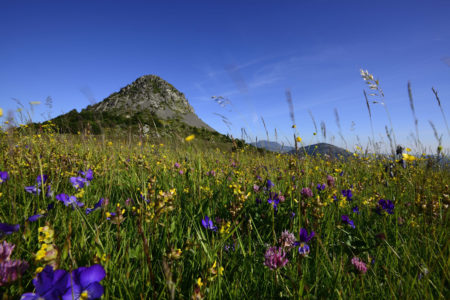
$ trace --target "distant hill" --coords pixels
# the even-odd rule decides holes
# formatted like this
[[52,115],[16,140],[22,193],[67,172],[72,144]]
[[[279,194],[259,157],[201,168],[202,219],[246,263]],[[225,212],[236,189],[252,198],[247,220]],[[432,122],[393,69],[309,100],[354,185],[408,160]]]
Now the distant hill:
[[252,145],[258,148],[262,148],[267,150],[270,151],[284,153],[288,152],[295,149],[295,148],[291,146],[287,146],[279,144],[280,143],[264,140],[260,140],[262,141],[253,142],[249,144]]
[[[307,146],[299,146],[298,151],[298,155],[303,157],[306,152],[310,156],[319,154],[322,155],[328,155],[333,158],[339,158],[341,157],[346,158],[352,155],[352,153],[345,150],[345,149],[326,143],[320,143]],[[291,146],[285,146],[275,142],[264,140],[259,141],[251,143],[250,144],[258,148],[262,148],[270,151],[282,153],[296,154],[295,148]]]
[[[308,145],[310,146],[299,147],[298,152],[299,156],[303,156],[305,153],[311,156],[314,155],[320,154],[321,156],[326,155],[328,155],[333,158],[339,158],[342,156],[343,158],[347,158],[353,154],[342,148],[326,143],[317,143],[319,144]],[[291,154],[295,154],[296,153],[295,149],[288,152]]]

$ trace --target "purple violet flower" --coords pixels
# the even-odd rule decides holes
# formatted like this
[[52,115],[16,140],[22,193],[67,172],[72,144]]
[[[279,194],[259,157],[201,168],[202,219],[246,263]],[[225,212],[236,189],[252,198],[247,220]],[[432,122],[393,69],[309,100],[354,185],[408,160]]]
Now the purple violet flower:
[[355,226],[353,220],[352,220],[347,216],[349,215],[343,215],[342,214],[341,219],[344,224],[348,224],[349,225],[353,228],[355,228]]
[[32,216],[27,219],[29,222],[34,222],[38,220],[40,218],[44,216],[43,214],[36,214]]
[[347,201],[352,201],[352,197],[353,195],[351,190],[349,189],[345,190],[342,190],[341,193],[345,198],[346,196]]
[[66,291],[69,285],[70,287],[70,278],[68,273],[64,270],[56,270],[54,271],[52,266],[48,265],[39,273],[38,273],[36,278],[32,281],[35,288],[35,293],[26,293],[22,295],[21,300],[32,300],[49,299],[53,300],[60,299]]
[[13,225],[11,224],[4,223],[0,223],[0,237],[2,237],[4,235],[9,235],[13,233],[13,232],[17,232],[20,228],[20,225],[18,224]]
[[0,184],[5,181],[9,179],[9,175],[7,171],[0,171]]
[[81,177],[77,176],[79,177],[70,177],[70,181],[72,185],[75,189],[83,188],[86,182],[88,181],[85,178]]
[[213,223],[211,219],[210,220],[208,216],[205,216],[204,220],[203,218],[202,221],[202,226],[207,229],[209,229],[213,231],[216,231],[217,229],[217,227],[213,225]]
[[267,190],[269,190],[273,187],[275,186],[273,182],[271,180],[267,179],[267,183],[266,184]]
[[101,208],[104,200],[104,198],[101,198],[94,206],[94,208],[90,209],[92,208],[86,208],[86,213],[87,215],[91,213],[93,211],[97,209]]
[[381,199],[378,201],[378,205],[376,209],[376,211],[379,215],[383,211],[389,214],[393,214],[394,213],[393,211],[395,207],[392,201],[390,200]]
[[305,228],[301,228],[299,235],[300,237],[300,241],[295,244],[299,246],[298,252],[299,251],[300,254],[304,256],[309,254],[310,250],[310,248],[308,244],[306,243],[308,242],[315,236],[315,232],[313,230],[308,236],[308,232]]
[[86,180],[88,181],[92,181],[93,177],[93,171],[89,168],[86,172],[82,171],[80,171],[80,174],[85,177]]
[[[26,186],[25,189],[26,192],[34,194],[40,194],[41,190],[41,189],[38,188],[41,187],[42,183],[46,183],[48,178],[48,176],[44,174],[45,175],[38,175],[36,180],[37,184],[37,186]],[[51,196],[51,191],[50,186],[47,187],[46,196]]]
[[280,201],[278,194],[276,193],[271,192],[269,195],[269,199],[267,200],[269,204],[272,204],[273,208],[273,209],[277,210],[277,207]]
[[80,207],[84,206],[84,203],[77,201],[77,198],[74,196],[68,196],[67,194],[61,193],[63,194],[58,194],[55,198],[60,201],[64,203],[65,207],[66,206],[72,205],[72,208],[73,210],[76,204],[79,208]]
[[318,192],[319,192],[323,191],[326,187],[326,185],[324,184],[317,184],[317,188]]
[[97,264],[89,267],[81,267],[73,271],[72,272],[71,280],[68,280],[67,289],[65,293],[62,298],[63,300],[82,299],[97,299],[101,297],[104,292],[104,288],[99,282],[105,278],[106,274],[104,269],[101,265]]

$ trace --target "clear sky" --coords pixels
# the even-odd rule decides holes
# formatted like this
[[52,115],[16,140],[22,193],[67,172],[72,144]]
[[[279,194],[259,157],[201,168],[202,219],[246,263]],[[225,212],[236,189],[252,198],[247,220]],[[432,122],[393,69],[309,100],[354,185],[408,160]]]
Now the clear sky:
[[[240,137],[242,127],[252,139],[267,139],[261,117],[267,126],[270,140],[275,140],[275,128],[279,141],[286,143],[293,133],[286,96],[286,88],[291,91],[298,133],[306,145],[323,140],[320,129],[321,121],[326,124],[328,142],[344,147],[336,122],[335,108],[338,112],[342,133],[351,151],[359,138],[364,147],[372,134],[363,91],[366,86],[359,73],[360,68],[366,69],[380,81],[398,142],[413,149],[414,122],[408,99],[407,82],[411,82],[413,98],[419,123],[419,137],[423,144],[434,149],[437,145],[429,120],[433,122],[448,152],[450,136],[431,88],[437,89],[446,117],[450,109],[450,0],[410,1],[261,0],[155,1],[0,1],[0,106],[4,111],[3,119],[19,106],[12,98],[19,99],[28,109],[30,101],[42,101],[41,105],[33,106],[33,120],[42,121],[48,117],[49,108],[43,104],[49,95],[53,100],[51,117],[75,109],[80,110],[95,101],[100,101],[142,75],[157,74],[183,92],[201,119],[220,132]],[[372,108],[374,135],[377,140],[387,142],[385,127],[389,122],[382,106],[373,104]],[[211,96],[225,96],[231,103],[222,108]],[[314,137],[315,129],[309,113],[315,117],[319,133]],[[232,124],[226,126],[221,116]]]

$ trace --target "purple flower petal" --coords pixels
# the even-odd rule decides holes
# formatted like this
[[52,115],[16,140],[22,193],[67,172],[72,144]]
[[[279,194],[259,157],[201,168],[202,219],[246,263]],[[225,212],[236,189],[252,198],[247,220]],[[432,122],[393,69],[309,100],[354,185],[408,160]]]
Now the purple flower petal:
[[13,233],[13,232],[17,232],[20,228],[20,225],[18,224],[13,225],[11,224],[4,223],[0,223],[0,236],[5,235],[9,235]]
[[34,222],[38,220],[40,218],[44,216],[45,215],[39,214],[35,214],[37,215],[34,215],[28,218],[29,223],[30,222]]
[[97,264],[80,271],[79,278],[81,285],[81,287],[84,288],[88,287],[89,284],[103,280],[106,275],[106,273],[104,269],[101,265]]

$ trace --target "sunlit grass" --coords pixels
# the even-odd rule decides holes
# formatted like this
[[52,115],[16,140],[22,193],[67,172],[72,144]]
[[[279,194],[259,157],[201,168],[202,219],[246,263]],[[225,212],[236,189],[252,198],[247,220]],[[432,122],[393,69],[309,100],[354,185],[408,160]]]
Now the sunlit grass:
[[[0,170],[8,172],[9,178],[0,184],[0,217],[2,223],[20,224],[20,230],[0,238],[16,245],[11,258],[25,260],[30,266],[20,279],[1,287],[4,298],[18,299],[23,293],[33,291],[32,279],[36,271],[48,264],[67,271],[100,263],[107,273],[102,282],[105,299],[192,298],[224,299],[325,298],[445,298],[449,295],[448,248],[449,170],[417,155],[405,154],[405,168],[389,159],[365,155],[363,149],[346,161],[330,161],[320,157],[297,159],[293,156],[259,152],[248,146],[226,150],[208,146],[207,142],[189,137],[176,140],[125,139],[90,135],[63,135],[54,133],[52,126],[46,126],[39,132],[10,133],[1,135]],[[47,244],[54,245],[58,252],[57,258],[46,260],[39,251],[44,243],[38,241],[39,228],[46,225],[54,230],[54,238]],[[286,263],[271,269],[264,264],[267,248],[284,246]],[[47,175],[49,179],[40,187],[44,192],[50,184],[52,195],[26,193],[25,187],[36,185],[36,176]],[[82,188],[75,189],[69,179],[89,169],[93,170],[93,179]],[[54,198],[61,193],[76,197],[84,206],[73,209]],[[294,234],[297,244],[291,244],[281,239],[284,230]],[[298,232],[304,228],[315,236],[303,244]],[[380,199],[391,200],[394,206],[391,214],[382,206]],[[209,217],[215,229],[201,226],[205,215]],[[99,208],[86,215],[86,208],[94,208],[101,198],[105,200]],[[37,214],[44,215],[33,223],[26,219]],[[354,227],[342,221],[344,214],[353,221]],[[309,248],[308,254],[298,251],[306,243]],[[364,262],[365,271],[355,263]],[[55,208],[47,210],[52,202]]]

